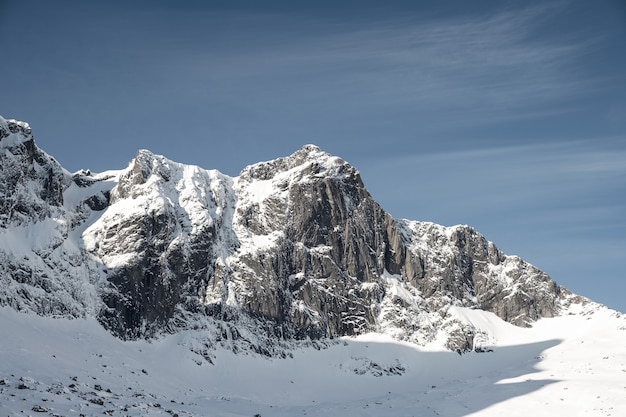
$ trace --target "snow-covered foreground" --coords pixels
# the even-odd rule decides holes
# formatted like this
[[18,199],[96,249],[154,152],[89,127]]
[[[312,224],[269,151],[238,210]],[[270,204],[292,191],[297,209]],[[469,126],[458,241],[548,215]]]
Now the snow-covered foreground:
[[306,348],[294,351],[293,358],[275,359],[218,351],[214,365],[202,364],[195,355],[179,344],[190,335],[182,333],[154,342],[122,342],[104,331],[95,320],[71,320],[46,318],[18,313],[8,308],[1,308],[0,316],[0,416],[46,415],[75,416],[83,415],[274,416],[495,416],[609,416],[626,416],[626,317],[607,309],[600,309],[592,314],[543,319],[530,329],[515,328],[486,312],[462,309],[455,311],[478,325],[487,326],[493,334],[493,351],[461,355],[437,349],[435,344],[429,348],[419,348],[376,335],[345,339],[325,349]]

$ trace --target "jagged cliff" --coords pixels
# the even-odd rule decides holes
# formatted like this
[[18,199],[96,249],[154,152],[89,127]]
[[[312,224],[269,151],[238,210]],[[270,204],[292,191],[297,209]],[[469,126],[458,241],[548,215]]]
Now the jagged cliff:
[[72,180],[72,175],[61,167],[58,162],[37,147],[28,124],[0,118],[0,305],[8,305],[18,310],[57,316],[83,316],[87,314],[97,314],[100,309],[95,283],[100,277],[96,262],[79,246],[81,226],[90,215],[90,208],[82,202],[74,202],[76,184]]
[[[94,315],[113,333],[124,338],[151,337],[160,333],[196,329],[198,336],[189,341],[190,347],[206,355],[216,343],[229,345],[235,350],[249,347],[266,355],[284,354],[281,344],[291,340],[320,340],[375,331],[420,344],[443,339],[448,348],[459,351],[479,349],[490,341],[488,333],[454,314],[453,305],[487,310],[514,324],[524,326],[541,317],[557,316],[565,304],[582,301],[552,281],[546,274],[517,257],[506,256],[475,230],[466,226],[445,227],[429,223],[394,219],[372,199],[355,167],[308,144],[290,156],[248,166],[236,177],[174,162],[141,149],[125,170],[94,174],[84,171],[71,175],[35,145],[28,124],[0,119],[0,184],[0,256],[3,260],[0,303],[39,314]],[[15,249],[10,241],[28,242],[29,235],[33,244]]]

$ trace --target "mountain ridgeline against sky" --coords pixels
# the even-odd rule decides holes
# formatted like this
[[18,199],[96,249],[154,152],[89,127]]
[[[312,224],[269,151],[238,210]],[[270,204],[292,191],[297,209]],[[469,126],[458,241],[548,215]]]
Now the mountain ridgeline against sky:
[[219,345],[236,350],[247,349],[266,355],[284,355],[290,342],[315,343],[340,336],[377,332],[422,345],[437,341],[458,352],[487,348],[493,335],[457,314],[452,305],[489,311],[514,325],[525,326],[542,317],[557,316],[573,303],[589,303],[554,283],[548,275],[515,256],[507,256],[470,226],[445,227],[430,223],[394,219],[372,199],[355,167],[308,144],[290,156],[248,166],[236,177],[175,162],[141,149],[126,169],[95,174],[84,170],[71,175],[36,145],[27,123],[0,119],[0,304],[36,314],[69,317],[95,316],[110,332],[123,339],[145,338],[191,329],[196,331],[188,346],[210,360],[212,348]]

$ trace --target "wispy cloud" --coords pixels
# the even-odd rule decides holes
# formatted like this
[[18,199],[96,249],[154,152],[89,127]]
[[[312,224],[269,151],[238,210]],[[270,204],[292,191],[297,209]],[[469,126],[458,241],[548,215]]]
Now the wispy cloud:
[[341,108],[343,113],[385,112],[411,114],[429,124],[433,121],[442,129],[472,125],[481,125],[574,111],[579,109],[572,99],[581,97],[598,88],[599,80],[586,74],[579,64],[592,49],[594,39],[538,36],[544,16],[557,13],[554,5],[512,10],[488,16],[461,16],[433,21],[402,17],[321,23],[317,20],[299,20],[297,28],[288,15],[257,16],[253,21],[258,32],[249,35],[241,26],[243,17],[229,17],[230,21],[222,20],[217,30],[224,41],[205,45],[200,53],[193,47],[193,65],[180,61],[195,78],[209,83],[215,96],[250,98],[267,105],[266,110],[282,106],[291,107],[290,112],[318,112],[320,106],[334,110]]
[[[372,177],[372,193],[385,193],[383,200],[392,202],[393,206],[403,210],[402,216],[413,218],[427,215],[431,220],[449,224],[452,220],[445,214],[459,215],[458,204],[462,204],[469,223],[474,219],[485,218],[489,214],[505,213],[516,218],[537,218],[537,214],[545,210],[552,210],[605,209],[614,213],[614,209],[624,209],[623,195],[626,191],[626,148],[619,143],[626,141],[626,137],[614,138],[598,138],[557,143],[530,144],[506,147],[499,146],[463,151],[411,154],[401,157],[373,162],[364,169],[364,178]],[[374,176],[374,172],[403,172],[411,175],[394,179],[396,186],[393,190],[386,191],[385,180],[379,183]],[[589,217],[594,219],[595,225],[599,221],[609,221],[608,217],[598,218],[590,210]],[[464,222],[463,218],[451,222]]]
[[[401,143],[404,152],[427,138],[468,137],[465,131],[510,123],[562,118],[587,108],[593,95],[610,84],[602,73],[588,72],[583,64],[599,39],[570,32],[566,36],[545,30],[568,3],[551,3],[481,14],[450,14],[433,20],[418,13],[403,14],[388,12],[379,16],[371,13],[334,15],[287,12],[216,11],[200,8],[192,14],[185,8],[146,11],[131,8],[124,13],[108,8],[88,19],[73,9],[67,19],[88,35],[84,40],[44,20],[57,35],[51,40],[56,52],[39,67],[34,60],[29,67],[42,68],[39,79],[52,78],[43,88],[53,100],[70,92],[79,99],[64,101],[69,110],[90,119],[102,106],[138,130],[157,115],[184,114],[204,134],[233,140],[298,142],[341,144],[329,150],[337,153],[352,149],[353,138],[360,137],[364,146],[382,153],[382,141]],[[34,82],[20,70],[16,65],[15,79],[24,84]],[[514,133],[515,127],[507,127],[506,133]],[[149,136],[143,129],[136,136]]]

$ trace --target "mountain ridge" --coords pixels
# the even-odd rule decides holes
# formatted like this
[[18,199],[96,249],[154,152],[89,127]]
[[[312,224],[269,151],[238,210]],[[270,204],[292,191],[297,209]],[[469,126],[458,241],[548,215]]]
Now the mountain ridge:
[[237,177],[175,162],[141,149],[125,169],[97,174],[82,170],[72,175],[36,146],[28,124],[0,118],[1,175],[3,200],[16,195],[19,204],[3,207],[0,228],[0,255],[3,259],[1,304],[38,314],[77,317],[94,316],[112,333],[124,339],[146,338],[195,328],[198,332],[188,346],[210,361],[212,349],[219,345],[274,356],[285,356],[292,340],[308,343],[378,331],[421,346],[439,339],[450,350],[461,352],[488,348],[491,337],[487,331],[450,312],[455,306],[486,310],[513,324],[526,327],[538,319],[563,314],[571,304],[592,303],[556,284],[548,275],[517,257],[507,256],[470,226],[446,227],[418,221],[392,219],[368,193],[357,169],[313,145],[305,145],[290,156],[246,166]]

